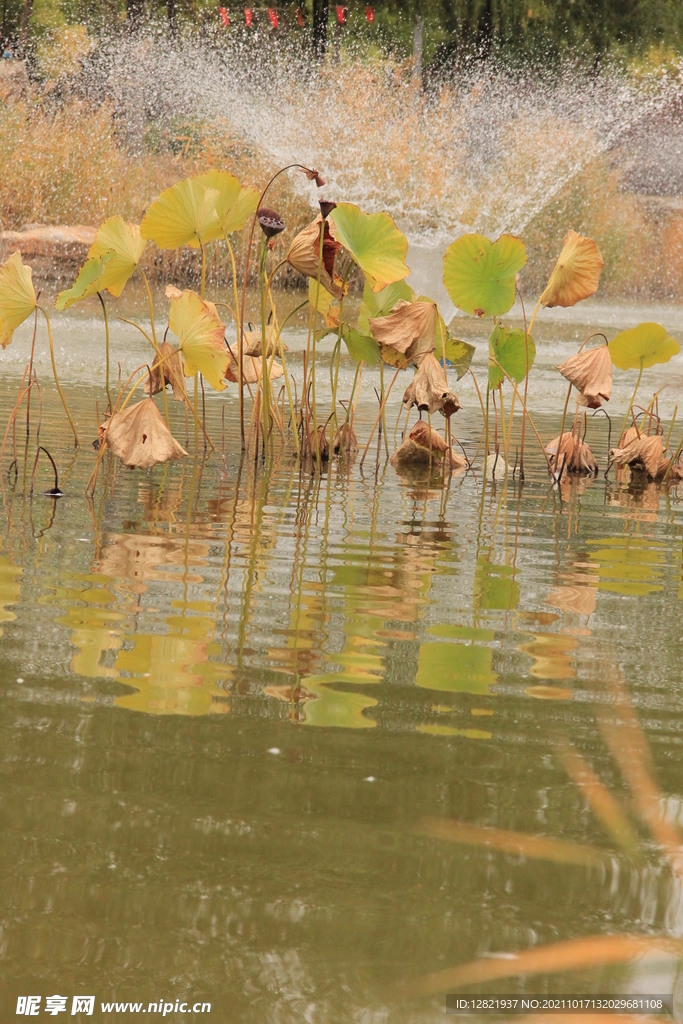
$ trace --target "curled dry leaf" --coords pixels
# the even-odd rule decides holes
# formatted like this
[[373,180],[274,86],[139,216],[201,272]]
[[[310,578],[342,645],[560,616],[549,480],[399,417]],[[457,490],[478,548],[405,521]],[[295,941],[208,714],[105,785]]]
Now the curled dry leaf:
[[[163,342],[160,347],[161,357],[167,360],[162,365],[158,365],[158,359],[155,360],[151,368],[151,374],[152,394],[156,394],[162,391],[162,388],[170,384],[172,388],[174,401],[185,401],[185,388],[182,361],[179,353],[169,342]],[[149,377],[144,386],[145,393],[150,396],[150,380]]]
[[563,473],[586,475],[595,475],[598,471],[598,465],[589,446],[584,441],[577,439],[572,432],[564,432],[562,438],[558,457],[558,449],[559,437],[552,440],[546,445],[545,450],[550,459],[551,468],[556,472],[560,471],[564,465]]
[[436,346],[436,330],[438,319],[438,310],[435,303],[422,301],[409,302],[402,299],[397,301],[391,312],[385,316],[373,317],[368,320],[371,333],[379,345],[383,361],[391,365],[405,368],[411,360],[417,368],[425,355],[434,351]]
[[175,439],[168,429],[152,398],[147,398],[120,413],[116,413],[111,417],[107,439],[107,444],[115,455],[119,457],[126,467],[147,469],[157,464],[182,457],[188,454]]
[[[256,384],[261,378],[263,373],[261,356],[251,356],[244,353],[242,363],[242,370],[244,382],[250,384]],[[239,382],[239,371],[238,354],[236,348],[231,347],[229,354],[229,362],[225,378],[234,382]],[[269,360],[269,377],[271,381],[278,379],[284,375],[284,371],[280,363]]]
[[596,348],[590,349],[571,357],[558,367],[560,372],[576,389],[580,394],[580,404],[585,405],[592,409],[597,409],[610,397],[612,385],[612,361],[608,345],[603,345]]
[[323,230],[322,261],[320,268],[320,284],[335,298],[340,299],[344,291],[342,282],[335,271],[336,258],[342,247],[332,232],[333,226],[320,213],[314,221],[295,236],[287,255],[287,260],[297,272],[317,282],[320,257],[320,246],[321,230]]
[[443,464],[455,471],[467,468],[467,463],[464,457],[450,449],[442,437],[423,420],[419,420],[413,427],[401,445],[391,458],[391,463],[395,468],[429,464],[430,459],[435,468]]
[[[244,351],[247,356],[262,356],[261,331],[244,331]],[[266,331],[266,336],[267,342],[266,349],[268,358],[272,355],[274,350],[279,351],[279,346],[277,343],[277,332],[274,326],[267,326]],[[284,351],[288,351],[288,347],[283,343],[282,347]],[[231,349],[234,350],[235,346],[231,345]]]
[[355,457],[359,451],[359,447],[356,434],[351,424],[347,422],[341,426],[339,430],[335,435],[333,443],[333,451],[346,457],[351,458]]
[[403,400],[404,405],[410,407],[415,404],[420,411],[428,411],[430,415],[438,410],[447,418],[460,409],[460,405],[456,395],[449,390],[447,380],[442,367],[431,352],[424,356],[412,381],[404,393]]
[[541,302],[545,308],[558,306],[568,307],[594,294],[598,287],[600,274],[604,263],[596,243],[591,239],[570,230],[564,238],[562,251],[544,291],[541,296]]
[[662,437],[659,433],[650,436],[644,435],[631,439],[625,447],[610,449],[610,459],[617,466],[623,466],[627,465],[634,471],[645,472],[654,479],[658,477],[662,463],[665,464],[662,477],[670,461],[663,458],[664,447]]

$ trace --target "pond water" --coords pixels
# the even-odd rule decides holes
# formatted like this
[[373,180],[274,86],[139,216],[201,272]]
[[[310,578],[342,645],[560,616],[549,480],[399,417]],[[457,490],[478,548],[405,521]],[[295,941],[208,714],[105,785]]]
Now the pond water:
[[[30,501],[20,442],[16,486],[3,457],[0,538],[0,890],[0,972],[6,1020],[23,993],[95,994],[97,1020],[104,1001],[207,1001],[220,1022],[433,1022],[444,1018],[445,992],[463,990],[474,974],[436,974],[483,957],[478,992],[671,993],[683,938],[678,828],[683,826],[681,626],[683,508],[678,490],[600,477],[551,487],[534,435],[527,431],[527,479],[482,487],[481,472],[440,480],[399,476],[374,445],[364,467],[333,464],[318,476],[300,470],[290,447],[277,444],[271,465],[240,459],[234,392],[207,396],[207,426],[218,450],[190,458],[142,473],[105,461],[92,504],[83,493],[95,461],[96,399],[102,409],[100,324],[62,317],[59,333],[65,388],[84,441],[77,455],[41,359],[44,404],[41,438],[56,459],[65,496],[56,502],[40,493],[53,483],[45,460]],[[529,404],[545,440],[557,433],[565,389],[553,367],[588,332],[574,317],[540,319]],[[598,944],[576,942],[540,973],[517,977],[510,954],[563,941],[634,934],[648,939],[625,964]],[[24,329],[7,352],[0,404],[3,432],[31,338]],[[464,406],[453,427],[471,455],[481,435],[481,417],[474,389],[464,379],[456,389]],[[651,373],[650,388],[673,384],[660,400],[669,420],[682,382],[678,360]],[[638,310],[589,308],[587,315],[613,330],[642,319]],[[377,409],[368,372],[356,416],[363,441]],[[604,469],[608,422],[601,415],[590,421],[588,439]],[[622,416],[635,376],[619,374],[609,406]],[[142,350],[122,326],[112,339],[134,366]],[[407,379],[404,373],[388,403],[389,441]],[[300,377],[300,333],[290,336],[292,372]],[[354,367],[344,361],[339,393],[349,393]],[[321,361],[318,395],[325,404],[328,369]],[[170,402],[178,438],[184,443],[184,418]]]

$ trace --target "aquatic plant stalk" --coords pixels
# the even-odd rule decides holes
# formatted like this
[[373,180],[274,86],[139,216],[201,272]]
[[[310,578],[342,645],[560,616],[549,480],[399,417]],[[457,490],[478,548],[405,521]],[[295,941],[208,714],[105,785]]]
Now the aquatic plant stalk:
[[243,363],[243,338],[242,325],[237,284],[236,265],[233,250],[227,232],[223,231],[231,262],[235,303],[235,315],[237,335],[237,350],[239,385],[239,407],[241,438],[242,451],[244,451],[245,445],[244,422],[244,386]]
[[110,373],[109,350],[109,332],[108,319],[106,307],[102,293],[98,290],[97,295],[102,307],[105,329],[105,358],[106,372],[105,387],[109,403],[110,411],[113,406],[110,391]]
[[641,380],[644,368],[642,358],[641,360],[641,364],[636,384],[626,413],[622,425],[619,435],[618,444],[621,445],[621,439],[626,428],[626,426]]
[[[400,371],[400,367],[396,372],[380,405],[380,409],[367,441],[364,451],[359,464],[361,467],[366,456],[374,433],[380,423],[383,411],[392,389]],[[430,443],[431,441],[431,433],[430,435]]]
[[38,306],[45,318],[47,326],[49,341],[51,359],[55,383],[68,420],[74,435],[75,448],[79,446],[79,442],[78,435],[59,382],[55,361],[53,340],[50,322],[48,314],[42,306]]
[[[33,363],[35,344],[37,331],[38,307],[36,306],[34,317],[34,328],[32,340],[28,374],[29,376],[29,382],[31,381],[33,372]],[[30,386],[29,388],[27,402],[26,427],[26,436],[28,440],[30,430]]]
[[[156,334],[154,316],[153,301],[150,286],[145,272],[141,269],[141,274],[144,282],[148,299],[152,339],[140,328],[139,328],[148,340],[150,340],[156,352],[158,359],[161,360],[161,354]],[[170,423],[166,392],[165,386],[163,386],[162,391],[164,407],[164,413],[166,425],[170,431]],[[110,401],[110,411],[113,408]],[[126,322],[132,323],[131,320]],[[118,319],[125,319],[120,317]]]

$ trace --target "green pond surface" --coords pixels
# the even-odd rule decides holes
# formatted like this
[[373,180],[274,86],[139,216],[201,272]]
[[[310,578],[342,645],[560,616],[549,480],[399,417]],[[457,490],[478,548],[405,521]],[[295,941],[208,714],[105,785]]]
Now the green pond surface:
[[[534,435],[527,426],[527,479],[482,487],[481,472],[440,479],[399,475],[373,444],[364,467],[334,463],[319,476],[299,469],[291,444],[276,443],[270,465],[240,459],[236,396],[207,394],[207,424],[218,450],[174,462],[147,472],[129,471],[105,457],[92,504],[83,492],[95,463],[96,401],[103,410],[101,324],[64,319],[68,351],[63,352],[65,389],[83,439],[77,454],[41,356],[42,440],[56,460],[65,496],[56,502],[41,494],[53,481],[42,455],[33,498],[28,495],[35,435],[25,464],[21,415],[16,484],[11,437],[1,466],[0,565],[0,1021],[13,1020],[20,995],[66,995],[95,995],[94,1020],[129,1018],[101,1012],[107,1001],[210,1001],[210,1021],[251,1023],[380,1024],[444,1020],[446,992],[670,993],[676,983],[683,931],[680,865],[661,846],[683,826],[683,675],[682,671],[683,507],[679,490],[612,478],[550,484]],[[574,350],[584,327],[550,322],[540,331],[529,405],[546,441],[557,431],[566,388],[552,366]],[[592,936],[645,936],[652,941],[623,964],[575,941],[552,967],[518,978],[510,954]],[[473,455],[482,431],[475,389],[463,379],[454,431]],[[29,338],[18,331],[0,387],[2,433],[13,404]],[[678,361],[653,371],[645,390],[671,383],[660,404],[669,421],[682,383]],[[377,409],[368,370],[356,416],[363,443]],[[463,973],[424,978],[482,958],[494,971],[472,988]],[[610,402],[617,430],[636,376],[621,374]],[[589,421],[588,437],[604,470],[608,421],[601,415]],[[387,414],[390,448],[406,374],[392,392]],[[185,442],[183,410],[170,402],[176,436]],[[339,394],[349,394],[354,367],[343,361]],[[324,407],[329,368],[321,360],[318,395]],[[301,359],[292,338],[291,372],[300,377]]]

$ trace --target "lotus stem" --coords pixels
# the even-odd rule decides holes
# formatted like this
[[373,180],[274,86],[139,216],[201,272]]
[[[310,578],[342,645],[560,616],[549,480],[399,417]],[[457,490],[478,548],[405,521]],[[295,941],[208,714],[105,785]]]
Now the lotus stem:
[[[501,428],[503,440],[503,446],[505,466],[505,472],[507,475],[508,453],[507,440],[505,426],[504,401],[503,397],[502,384],[499,390],[500,394],[501,416]],[[514,393],[513,398],[514,400]]]
[[109,332],[108,319],[105,302],[102,293],[98,290],[97,295],[102,307],[105,329],[105,352],[106,378],[105,387],[108,399],[110,411],[113,406],[110,391],[110,373],[109,350]]
[[486,415],[483,401],[481,393],[476,376],[470,367],[468,367],[468,371],[473,379],[479,400],[483,419],[486,420]]
[[[363,463],[368,451],[373,435],[379,424],[387,401],[401,368],[398,368],[390,384],[386,394],[381,401],[379,411],[362,455],[359,466],[362,467]],[[430,435],[430,442],[431,440],[431,433]]]
[[526,404],[520,395],[515,382],[507,373],[500,364],[493,356],[488,356],[499,368],[510,383],[522,404],[526,414],[533,429],[545,458],[549,474],[553,476],[548,455],[547,454],[540,435],[526,406]]
[[[144,271],[141,270],[142,277],[144,282],[147,293],[151,328],[152,340],[139,325],[133,324],[144,334],[147,339],[153,346],[159,359],[162,358],[156,334],[154,317],[153,300],[147,277]],[[170,431],[170,422],[164,378],[162,373],[162,391],[166,426]],[[113,411],[113,408],[110,400],[110,410]],[[135,323],[132,321],[125,321],[131,323]],[[105,323],[106,321],[106,311],[105,313]],[[125,319],[120,316],[119,319]],[[104,310],[104,303],[102,303]]]
[[239,404],[241,439],[241,446],[243,453],[245,448],[244,409],[244,393],[243,356],[242,311],[240,311],[237,284],[236,265],[233,250],[227,232],[223,232],[231,261],[234,294],[235,298],[235,313],[237,336],[239,382]]
[[531,320],[529,324],[528,331],[530,333],[533,327],[533,325],[541,304],[541,298],[539,297],[533,312]]
[[281,334],[282,330],[290,317],[299,309],[306,305],[307,300],[301,303],[286,316],[281,326],[278,325],[277,316],[273,302],[271,293],[269,291],[269,295],[273,312],[273,319],[276,330],[280,356],[284,372],[286,389],[289,405],[297,452],[297,458],[301,455],[300,443],[295,421],[296,417],[294,405],[292,398],[288,372],[287,370],[283,344]]
[[486,405],[485,416],[485,430],[484,453],[484,467],[483,471],[484,485],[484,492],[486,487],[489,440],[489,409],[490,385],[487,381]]
[[[385,414],[384,383],[383,368],[384,362],[380,357],[380,385],[381,405],[382,427],[384,438],[386,457],[389,458],[389,454],[386,425]],[[431,444],[431,432],[430,434],[430,446]],[[394,381],[396,378],[395,374]]]
[[677,406],[676,404],[674,411],[672,419],[669,430],[667,436],[665,450],[669,447],[671,437],[676,419],[677,413]]
[[198,450],[198,432],[199,428],[198,407],[198,372],[195,372],[194,379],[194,395],[193,410],[195,421],[195,432],[194,436],[195,450],[195,454]]
[[322,267],[325,223],[322,221],[321,226],[317,275],[316,299],[313,314],[313,330],[311,364],[312,396],[312,407],[313,423],[316,458],[318,470],[320,469],[320,453],[318,433],[317,429],[315,384],[316,342],[318,306]]
[[637,380],[626,414],[624,418],[619,436],[618,445],[621,446],[621,439],[625,431],[628,420],[641,380],[644,367],[641,359],[641,364]]
[[201,287],[200,296],[203,301],[205,297],[205,283],[206,261],[206,256],[205,247],[201,240],[201,238],[197,235],[201,251],[202,262],[201,263]]
[[663,478],[663,483],[666,483],[673,467],[680,454],[683,449],[683,436],[676,450],[676,451],[672,457],[668,467]]
[[34,352],[37,329],[38,307],[36,306],[34,317],[34,327],[28,373],[29,379],[29,388],[27,402],[26,429],[26,436],[28,440],[30,432],[30,384],[33,374],[33,364]]
[[48,332],[51,360],[56,387],[63,405],[68,420],[74,435],[74,441],[76,449],[79,445],[78,435],[61,388],[58,378],[54,354],[53,340],[50,321],[47,313],[42,306],[38,306],[46,320]]
[[[4,454],[5,447],[9,433],[16,416],[21,403],[28,392],[30,388],[30,381],[29,384],[24,391],[20,391],[14,407],[9,418],[2,445],[0,449],[0,465]],[[24,371],[19,387],[22,387],[28,371],[28,365]]]
[[569,386],[563,412],[560,429],[557,452],[555,458],[555,473],[559,464],[559,460],[565,421],[572,389],[572,385],[570,382]]

